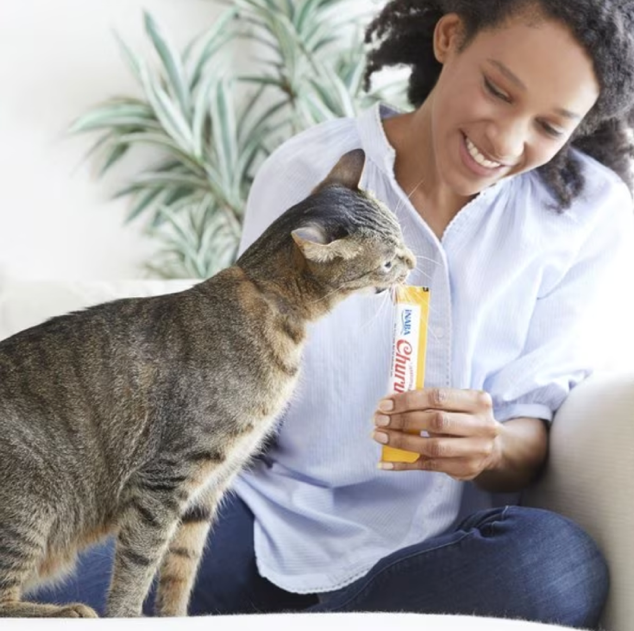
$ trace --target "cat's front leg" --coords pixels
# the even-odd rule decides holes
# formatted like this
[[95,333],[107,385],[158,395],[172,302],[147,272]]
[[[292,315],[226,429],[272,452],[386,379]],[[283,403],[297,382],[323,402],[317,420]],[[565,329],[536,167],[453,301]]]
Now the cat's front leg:
[[195,504],[188,508],[181,520],[180,524],[171,541],[161,565],[156,605],[156,610],[159,616],[186,616],[191,593],[210,527],[213,521],[222,492],[209,490],[198,498]]
[[144,490],[144,492],[136,494],[129,502],[123,514],[117,540],[113,576],[111,582],[106,612],[108,617],[137,617],[141,615],[143,603],[149,590],[153,578],[170,540],[178,525],[181,508],[173,498],[168,499]]

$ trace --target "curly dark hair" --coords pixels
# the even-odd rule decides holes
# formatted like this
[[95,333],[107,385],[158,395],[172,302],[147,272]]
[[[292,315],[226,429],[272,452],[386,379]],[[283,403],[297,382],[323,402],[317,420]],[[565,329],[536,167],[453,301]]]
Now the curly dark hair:
[[538,172],[554,195],[560,210],[566,209],[583,190],[584,182],[580,165],[574,158],[570,147],[576,147],[616,172],[633,191],[634,185],[631,170],[631,160],[634,155],[634,145],[631,139],[631,129],[634,122],[634,0],[391,0],[366,29],[366,43],[371,44],[365,72],[365,87],[369,87],[372,74],[386,66],[405,65],[412,67],[408,88],[408,99],[414,107],[420,106],[434,87],[442,67],[433,54],[433,35],[437,23],[444,14],[457,13],[465,25],[461,49],[465,49],[480,31],[500,27],[510,18],[521,12],[558,20],[566,25],[592,58],[600,89],[599,99],[567,143],[550,162],[540,167]]

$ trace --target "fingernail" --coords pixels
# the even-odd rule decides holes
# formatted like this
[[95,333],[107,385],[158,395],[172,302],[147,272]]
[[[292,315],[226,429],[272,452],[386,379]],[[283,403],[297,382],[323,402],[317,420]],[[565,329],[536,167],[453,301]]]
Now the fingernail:
[[376,414],[374,418],[375,425],[380,427],[384,427],[388,426],[390,422],[390,418],[388,416],[380,414]]
[[392,470],[394,469],[394,465],[393,463],[385,462],[381,462],[377,465],[379,469],[384,470]]
[[388,440],[388,435],[382,432],[373,432],[372,437],[378,442],[382,444],[387,444]]
[[384,399],[379,402],[378,407],[379,411],[384,412],[388,412],[393,410],[394,408],[394,404],[393,400],[389,399]]

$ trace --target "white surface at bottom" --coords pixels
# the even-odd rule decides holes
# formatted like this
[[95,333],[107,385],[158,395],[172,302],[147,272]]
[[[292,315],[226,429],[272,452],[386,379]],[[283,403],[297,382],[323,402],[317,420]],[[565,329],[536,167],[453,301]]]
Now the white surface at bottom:
[[45,619],[4,619],[0,624],[1,631],[65,631],[69,629],[110,629],[118,631],[150,630],[155,631],[178,631],[186,627],[188,631],[294,631],[299,628],[303,631],[320,631],[324,629],[354,631],[526,631],[565,629],[564,627],[511,620],[458,616],[380,613],[304,614],[291,614],[240,615],[232,616],[209,616],[181,618],[101,619]]

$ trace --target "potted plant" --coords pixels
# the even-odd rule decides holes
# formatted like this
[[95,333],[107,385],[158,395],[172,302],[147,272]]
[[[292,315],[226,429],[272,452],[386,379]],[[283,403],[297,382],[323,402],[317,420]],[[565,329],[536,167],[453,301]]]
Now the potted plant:
[[[156,151],[157,161],[140,172],[116,195],[131,197],[128,222],[144,215],[148,233],[161,242],[157,256],[147,264],[154,273],[163,277],[207,278],[235,260],[247,197],[256,170],[264,158],[284,140],[307,127],[334,117],[353,116],[379,99],[399,103],[405,90],[400,79],[367,92],[363,90],[364,51],[363,32],[365,18],[352,0],[235,0],[213,25],[179,53],[151,15],[145,13],[145,30],[159,61],[155,67],[134,52],[119,38],[120,47],[130,68],[142,88],[142,97],[117,97],[95,107],[77,119],[71,127],[72,133],[100,132],[92,150],[100,153],[101,175],[137,145],[151,145]],[[231,59],[237,45],[256,47],[261,53],[248,74],[241,74]]]

